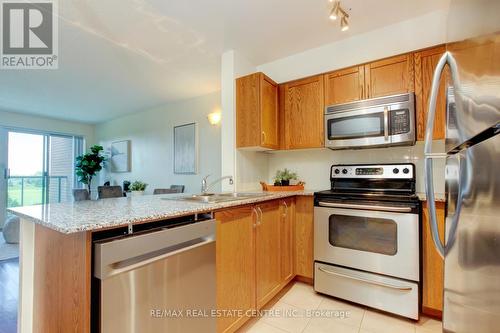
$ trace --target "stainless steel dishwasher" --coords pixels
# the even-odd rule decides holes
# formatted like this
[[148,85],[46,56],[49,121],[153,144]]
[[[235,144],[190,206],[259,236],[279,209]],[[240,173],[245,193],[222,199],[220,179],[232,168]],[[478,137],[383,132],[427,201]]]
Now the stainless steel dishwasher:
[[216,306],[215,261],[215,220],[211,219],[170,228],[161,228],[128,236],[101,240],[94,243],[94,276],[100,280],[100,304],[99,325],[101,333],[119,333],[208,332],[216,332],[215,318],[209,314]]

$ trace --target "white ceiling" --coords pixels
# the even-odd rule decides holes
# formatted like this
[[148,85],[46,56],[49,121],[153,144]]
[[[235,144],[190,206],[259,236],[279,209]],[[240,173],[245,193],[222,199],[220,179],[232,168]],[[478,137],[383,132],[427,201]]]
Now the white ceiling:
[[225,50],[236,49],[257,65],[357,34],[447,7],[450,0],[342,0],[342,6],[349,9],[351,29],[347,32],[341,32],[337,23],[328,20],[329,0],[85,0],[70,1],[59,1],[59,70],[0,70],[0,109],[9,110],[91,123],[96,123],[177,100],[202,95],[220,90],[220,56]]

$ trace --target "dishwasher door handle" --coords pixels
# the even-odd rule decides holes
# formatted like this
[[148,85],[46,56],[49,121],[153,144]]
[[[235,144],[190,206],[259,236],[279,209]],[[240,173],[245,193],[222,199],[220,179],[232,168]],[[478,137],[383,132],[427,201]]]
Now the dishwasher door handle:
[[137,269],[144,266],[148,265],[157,261],[163,260],[168,258],[197,248],[215,242],[215,238],[211,237],[209,238],[196,240],[192,242],[188,242],[185,247],[179,248],[167,248],[163,254],[161,250],[148,255],[145,255],[137,258],[133,258],[111,264],[105,271],[106,273],[100,278],[103,279],[108,278],[128,271]]

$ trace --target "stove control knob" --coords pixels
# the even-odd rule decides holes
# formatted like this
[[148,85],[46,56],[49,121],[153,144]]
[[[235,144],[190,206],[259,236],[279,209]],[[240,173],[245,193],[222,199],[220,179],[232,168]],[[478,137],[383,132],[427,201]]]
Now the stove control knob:
[[339,174],[340,172],[340,170],[339,169],[335,169],[334,173],[335,171],[335,174]]
[[399,173],[399,169],[398,168],[394,168],[393,171],[394,174],[398,174]]
[[411,171],[407,168],[404,168],[403,171],[404,174],[407,174]]
[[347,169],[343,169],[342,172],[343,174],[347,174],[348,172],[348,170]]

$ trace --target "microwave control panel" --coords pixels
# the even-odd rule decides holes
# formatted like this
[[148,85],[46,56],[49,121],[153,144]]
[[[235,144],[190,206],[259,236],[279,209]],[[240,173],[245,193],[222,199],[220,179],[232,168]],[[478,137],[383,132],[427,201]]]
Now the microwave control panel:
[[408,109],[405,109],[401,110],[394,110],[390,112],[391,129],[391,133],[392,135],[403,134],[410,132],[410,114]]

